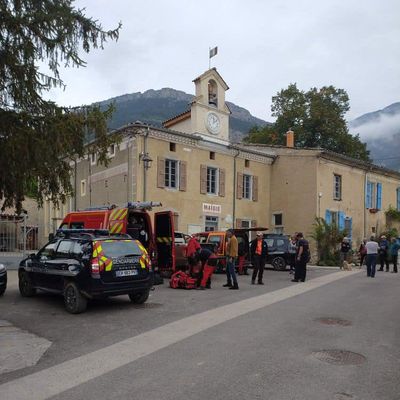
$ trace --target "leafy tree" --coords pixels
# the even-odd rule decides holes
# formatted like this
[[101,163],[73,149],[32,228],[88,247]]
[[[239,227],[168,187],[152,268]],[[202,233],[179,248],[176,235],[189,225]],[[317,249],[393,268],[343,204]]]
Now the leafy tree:
[[[274,124],[265,128],[255,129],[249,133],[246,142],[251,142],[256,139],[257,143],[276,144],[285,144],[285,133],[290,128],[294,129],[296,147],[319,147],[363,160],[369,160],[369,153],[366,148],[366,144],[362,143],[358,135],[354,136],[349,133],[344,116],[349,109],[349,99],[345,90],[336,88],[332,86],[325,86],[319,89],[313,88],[306,92],[299,90],[296,84],[290,84],[287,88],[282,90],[272,97],[272,115],[277,118]],[[274,132],[274,140],[271,140],[271,132]]]
[[[80,48],[86,53],[95,48],[102,48],[107,39],[117,40],[121,24],[115,30],[105,31],[98,22],[85,16],[83,10],[75,9],[72,0],[0,0],[0,200],[3,200],[2,209],[15,206],[18,212],[25,195],[29,193],[41,204],[44,195],[56,203],[73,193],[70,177],[72,159],[84,156],[89,151],[98,151],[100,162],[107,162],[107,147],[117,139],[107,136],[106,122],[112,110],[101,111],[96,107],[84,107],[73,109],[59,106],[43,97],[45,92],[55,87],[64,88],[60,73],[60,66],[73,67],[85,66],[85,62],[79,55]],[[86,146],[88,130],[92,133],[95,139],[90,147]]]

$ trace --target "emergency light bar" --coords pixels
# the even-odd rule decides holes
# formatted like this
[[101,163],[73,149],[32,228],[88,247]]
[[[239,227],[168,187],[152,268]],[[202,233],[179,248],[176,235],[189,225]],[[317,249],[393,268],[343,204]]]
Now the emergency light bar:
[[151,210],[153,206],[154,207],[161,207],[163,203],[159,202],[147,201],[149,202],[128,202],[127,205],[128,208],[138,209]]

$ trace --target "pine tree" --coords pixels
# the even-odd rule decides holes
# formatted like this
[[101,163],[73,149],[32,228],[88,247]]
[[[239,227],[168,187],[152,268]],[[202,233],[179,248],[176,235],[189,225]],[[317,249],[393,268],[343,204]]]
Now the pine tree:
[[[60,75],[60,66],[73,67],[85,67],[85,62],[79,54],[81,50],[87,53],[93,49],[102,48],[108,39],[117,41],[121,24],[114,30],[105,31],[97,21],[85,16],[83,10],[75,9],[72,0],[0,0],[0,204],[3,208],[14,207],[19,211],[25,195],[29,193],[41,204],[45,196],[57,204],[73,192],[70,179],[71,169],[71,160],[93,151],[99,152],[99,162],[107,162],[107,147],[117,139],[107,135],[106,123],[112,110],[101,111],[96,107],[82,107],[73,109],[62,107],[44,98],[44,93],[53,88],[62,88],[64,85]],[[93,132],[94,140],[91,146],[87,146],[87,131]],[[48,73],[41,72],[44,65]]]

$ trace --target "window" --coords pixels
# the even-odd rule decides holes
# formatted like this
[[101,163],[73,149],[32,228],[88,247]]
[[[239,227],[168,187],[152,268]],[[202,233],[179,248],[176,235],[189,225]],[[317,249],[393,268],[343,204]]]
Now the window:
[[165,187],[175,189],[178,187],[178,161],[174,160],[170,160],[169,159],[165,160]]
[[114,157],[116,152],[116,146],[117,145],[113,144],[109,147],[108,152],[108,156],[110,157]]
[[68,257],[70,253],[71,249],[72,242],[69,240],[62,240],[59,244],[57,248],[56,255],[56,257],[61,258]]
[[340,175],[334,174],[334,185],[333,196],[334,200],[341,200],[342,198],[342,176]]
[[252,176],[250,175],[243,175],[243,196],[241,196],[245,199],[247,199],[251,200],[252,198]]
[[250,160],[247,160],[246,158],[245,163],[245,168],[249,168],[250,166]]
[[207,167],[207,194],[212,194],[217,195],[218,193],[218,181],[217,183],[218,177],[218,169],[216,168],[211,167]]
[[81,188],[80,186],[81,192],[81,197],[85,196],[86,194],[86,180],[81,180]]
[[382,207],[382,184],[368,181],[367,183],[366,192],[365,202],[366,204],[366,208],[372,209],[376,209],[380,210]]
[[43,261],[44,260],[50,259],[54,257],[55,249],[57,242],[53,242],[48,244],[39,252],[39,259]]
[[170,151],[172,152],[176,152],[176,143],[170,142],[169,147]]
[[396,197],[397,211],[400,211],[400,188],[399,186],[396,190]]
[[331,221],[332,225],[334,225],[338,226],[338,212],[334,211],[331,211]]
[[279,226],[283,225],[283,218],[282,213],[278,213],[280,214],[273,214],[273,223],[275,226]]
[[95,153],[91,153],[90,156],[90,165],[92,165],[92,166],[97,164],[97,154]]
[[210,152],[209,154],[209,158],[212,160],[215,160],[215,152]]
[[206,216],[205,219],[205,230],[206,232],[210,231],[214,231],[218,230],[218,217],[210,216]]

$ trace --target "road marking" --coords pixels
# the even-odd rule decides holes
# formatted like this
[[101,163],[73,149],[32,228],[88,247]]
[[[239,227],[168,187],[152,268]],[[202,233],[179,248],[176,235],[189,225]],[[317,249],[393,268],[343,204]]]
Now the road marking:
[[181,319],[119,342],[104,348],[20,378],[8,382],[0,386],[1,400],[44,400],[68,390],[137,360],[208,329],[251,312],[304,293],[349,276],[359,273],[361,271],[341,271],[335,273],[316,278],[303,283],[294,284],[288,287],[226,305]]

